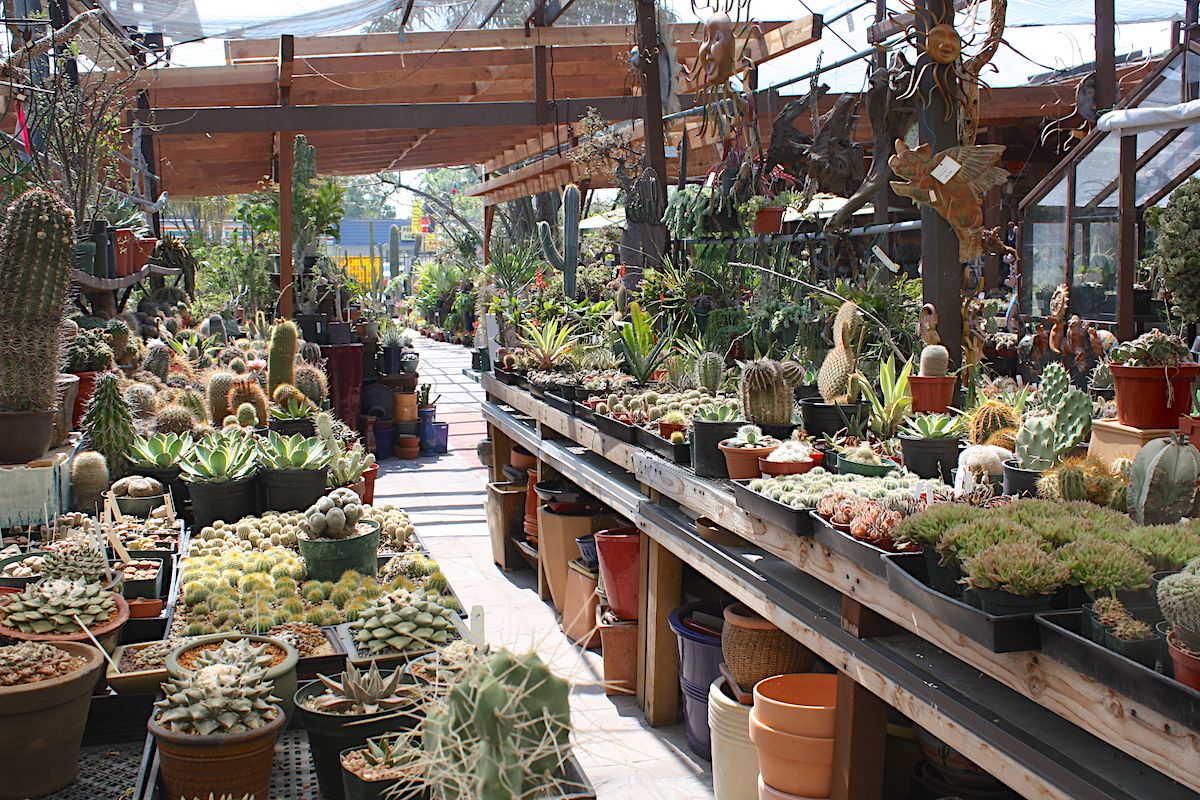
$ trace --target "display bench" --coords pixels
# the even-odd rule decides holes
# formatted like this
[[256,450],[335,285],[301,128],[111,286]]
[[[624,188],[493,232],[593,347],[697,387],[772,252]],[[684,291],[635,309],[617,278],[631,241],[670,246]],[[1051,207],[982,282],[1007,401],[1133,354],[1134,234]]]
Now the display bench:
[[[479,377],[489,397],[482,410],[492,435],[495,466],[506,464],[511,443],[519,443],[539,458],[539,474],[559,473],[587,490],[644,531],[639,701],[651,726],[676,722],[678,653],[666,616],[680,603],[681,566],[685,563],[779,626],[838,669],[839,679],[834,800],[876,798],[881,795],[887,707],[894,707],[1027,798],[1200,799],[1200,730],[1152,710],[1036,651],[994,653],[890,590],[886,578],[824,547],[813,538],[794,535],[737,507],[729,482],[698,479],[692,471],[606,435],[588,424],[486,374]],[[742,539],[734,546],[707,541],[696,532],[695,517],[706,516]]]

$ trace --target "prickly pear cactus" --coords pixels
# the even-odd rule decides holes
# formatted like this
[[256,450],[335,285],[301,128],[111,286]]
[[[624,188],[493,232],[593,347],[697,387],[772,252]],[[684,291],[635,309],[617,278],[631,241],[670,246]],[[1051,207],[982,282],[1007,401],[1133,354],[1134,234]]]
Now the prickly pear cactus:
[[1200,451],[1183,437],[1177,434],[1153,440],[1142,447],[1137,454],[1130,469],[1130,484],[1127,492],[1128,512],[1139,525],[1171,524],[1185,517],[1195,517],[1200,511]]

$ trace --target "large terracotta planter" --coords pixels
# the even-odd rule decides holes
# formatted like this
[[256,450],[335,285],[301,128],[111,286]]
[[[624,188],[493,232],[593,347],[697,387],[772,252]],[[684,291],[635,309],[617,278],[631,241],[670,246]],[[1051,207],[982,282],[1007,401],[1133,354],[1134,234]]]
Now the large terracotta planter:
[[953,402],[956,377],[952,376],[936,377],[932,376],[909,376],[909,389],[912,400],[912,412],[917,413],[944,413],[948,412]]
[[55,643],[59,648],[86,659],[83,666],[67,675],[30,684],[0,688],[0,798],[7,800],[36,797],[52,793],[71,783],[77,775],[80,748],[93,688],[105,663],[101,652],[90,645],[78,643]]
[[759,459],[765,457],[778,448],[779,443],[767,447],[751,448],[739,448],[729,447],[722,441],[718,446],[725,456],[729,479],[752,479],[760,477]]
[[[121,631],[129,617],[130,611],[126,599],[119,594],[114,593],[114,598],[117,605],[117,613],[101,626],[90,630],[92,635],[108,653],[112,653],[118,644]],[[87,643],[91,641],[87,633],[81,631],[73,634],[35,634],[27,633],[0,625],[0,636],[22,641],[45,642],[56,644],[73,642],[78,643]]]
[[152,715],[147,727],[156,740],[160,767],[160,780],[166,800],[187,800],[191,798],[214,796],[250,797],[254,800],[270,800],[270,783],[276,739],[285,724],[286,717],[281,711],[270,723],[251,731],[203,736],[169,731],[161,726]]
[[761,681],[754,686],[754,706],[761,723],[782,732],[821,739],[833,738],[834,734],[837,690],[837,678],[835,674],[800,673],[774,676]]
[[750,716],[750,738],[757,748],[761,778],[765,783],[776,790],[807,798],[826,798],[830,796],[832,783],[833,738],[817,738],[789,734],[767,726],[758,720],[757,710],[752,710]]
[[1137,367],[1111,363],[1110,370],[1113,376],[1119,424],[1137,428],[1171,428],[1175,426],[1180,416],[1190,413],[1193,398],[1192,383],[1200,373],[1200,364],[1184,364],[1177,367]]
[[267,669],[266,678],[274,683],[274,695],[281,699],[279,704],[289,722],[295,713],[294,696],[298,688],[297,671],[299,653],[293,646],[281,639],[263,636],[230,632],[204,636],[190,641],[170,652],[164,664],[170,678],[180,678],[190,674],[190,670],[186,670],[179,664],[179,658],[187,651],[212,644],[243,639],[249,640],[257,645],[268,644],[278,647],[284,651],[283,661]]

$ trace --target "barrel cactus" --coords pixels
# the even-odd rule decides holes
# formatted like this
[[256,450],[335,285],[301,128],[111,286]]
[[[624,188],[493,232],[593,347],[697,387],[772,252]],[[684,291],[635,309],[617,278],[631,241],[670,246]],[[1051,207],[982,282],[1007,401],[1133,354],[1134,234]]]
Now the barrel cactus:
[[86,451],[75,455],[71,465],[71,479],[75,508],[95,514],[98,504],[109,487],[110,478],[106,459],[104,455],[95,451]]
[[1194,517],[1200,514],[1200,451],[1185,438],[1178,434],[1150,441],[1138,451],[1130,469],[1130,484],[1127,492],[1128,512],[1139,525],[1158,525],[1175,523],[1184,517]]
[[239,424],[246,424],[241,422],[241,406],[248,403],[254,408],[256,424],[265,424],[268,417],[268,402],[266,394],[256,378],[251,375],[246,375],[235,378],[228,392],[227,399],[228,413],[239,414]]
[[117,605],[114,594],[105,590],[100,583],[85,583],[76,581],[51,579],[41,581],[28,587],[6,606],[0,606],[0,622],[3,626],[30,634],[72,634],[103,625],[116,613]]
[[695,381],[697,386],[704,389],[710,394],[714,395],[719,391],[724,371],[724,360],[719,354],[712,352],[706,352],[697,357],[695,367]]
[[192,411],[176,403],[172,403],[159,410],[156,415],[154,429],[155,433],[166,434],[172,433],[180,435],[190,433],[194,430],[196,423]]
[[295,387],[314,403],[320,405],[326,398],[328,394],[328,382],[324,370],[312,363],[305,363],[296,366],[294,371]]
[[201,668],[192,674],[168,680],[162,684],[164,699],[153,704],[159,709],[157,722],[174,732],[204,735],[241,732],[259,728],[277,719],[282,712],[277,704],[281,701],[272,695],[274,683],[266,679],[266,669],[243,664],[215,663]]
[[209,408],[209,418],[217,425],[228,416],[231,410],[229,406],[228,396],[236,376],[232,372],[218,371],[213,373],[209,376],[206,386],[207,401]]
[[1014,409],[1007,404],[997,400],[991,399],[983,402],[973,408],[967,415],[967,423],[968,437],[971,444],[993,444],[989,440],[995,433],[1008,429],[1016,430],[1020,421]]
[[1189,648],[1200,652],[1200,576],[1187,570],[1198,562],[1192,561],[1182,572],[1167,576],[1159,582],[1156,590],[1158,603],[1164,615],[1177,635]]
[[758,359],[744,364],[739,389],[739,395],[743,413],[746,419],[756,424],[785,425],[791,422],[794,399],[793,388],[803,380],[803,369],[794,362],[779,362],[768,359]]
[[919,377],[946,377],[949,370],[949,353],[943,345],[927,345],[922,351],[920,356]]
[[418,593],[399,590],[388,595],[370,600],[355,622],[350,623],[352,634],[360,649],[373,654],[390,650],[399,651],[424,648],[450,641],[454,636],[453,611],[441,602],[441,597],[434,593]]
[[153,374],[161,381],[165,381],[170,367],[172,350],[166,344],[155,344],[149,348],[148,352],[142,363],[142,369]]

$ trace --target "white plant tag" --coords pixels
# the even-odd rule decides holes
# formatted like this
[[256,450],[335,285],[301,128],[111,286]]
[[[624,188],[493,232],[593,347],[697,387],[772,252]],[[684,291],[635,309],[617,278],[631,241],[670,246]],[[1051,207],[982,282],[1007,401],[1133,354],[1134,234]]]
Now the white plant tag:
[[929,195],[929,204],[937,204],[937,197],[936,192],[931,188],[928,193]]
[[898,273],[899,269],[898,265],[885,253],[879,245],[875,245],[872,249],[873,254],[893,273]]
[[961,165],[951,157],[945,156],[939,164],[930,173],[935,179],[944,184],[948,182],[961,169]]

